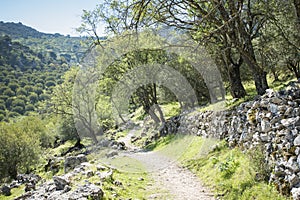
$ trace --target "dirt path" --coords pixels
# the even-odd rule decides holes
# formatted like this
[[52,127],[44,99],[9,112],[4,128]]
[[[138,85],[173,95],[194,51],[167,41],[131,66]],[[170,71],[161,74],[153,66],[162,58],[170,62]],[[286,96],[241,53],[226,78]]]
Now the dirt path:
[[[189,170],[179,166],[176,162],[170,158],[163,155],[158,152],[141,152],[133,151],[137,149],[129,143],[129,138],[133,135],[135,130],[131,130],[126,137],[122,139],[130,149],[126,156],[133,158],[141,162],[147,168],[148,172],[152,177],[154,181],[147,189],[153,194],[147,199],[158,199],[191,200],[210,200],[215,199],[212,193],[207,189],[209,188],[204,187],[200,180],[191,172]],[[159,188],[159,190],[156,189]]]
[[129,156],[136,159],[145,165],[155,182],[152,186],[151,184],[148,189],[150,190],[154,188],[160,188],[165,189],[150,196],[149,199],[163,199],[186,200],[209,200],[214,199],[213,195],[200,181],[194,174],[187,169],[181,167],[174,161],[156,152],[140,152],[138,153],[133,153]]

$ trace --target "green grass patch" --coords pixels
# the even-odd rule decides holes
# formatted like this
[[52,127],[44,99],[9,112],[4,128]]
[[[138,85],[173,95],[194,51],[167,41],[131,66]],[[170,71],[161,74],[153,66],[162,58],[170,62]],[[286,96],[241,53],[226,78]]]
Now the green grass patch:
[[146,169],[144,165],[139,161],[135,159],[124,155],[125,156],[119,156],[111,158],[107,158],[103,157],[101,160],[101,162],[105,163],[105,164],[122,172],[128,172],[141,173],[146,171]]
[[177,102],[172,102],[170,103],[161,105],[161,108],[163,112],[166,119],[170,118],[171,117],[179,115],[181,111],[180,104]]
[[119,198],[126,199],[147,199],[147,198],[151,193],[151,191],[147,190],[147,187],[151,179],[146,173],[137,173],[123,172],[115,171],[113,178],[115,181],[119,181],[123,185],[117,185],[107,181],[103,183],[102,187],[104,191],[105,195],[104,194],[104,199],[121,199]]
[[[278,193],[273,186],[263,181],[256,181],[257,169],[256,162],[250,158],[248,154],[242,152],[239,148],[229,149],[224,141],[222,142],[216,146],[214,151],[211,151],[205,155],[195,155],[197,159],[184,159],[183,164],[199,176],[201,180],[209,186],[214,189],[215,194],[222,197],[222,199],[242,199],[246,200],[251,199],[279,199],[277,200],[288,199]],[[187,158],[192,156],[191,152],[185,157]]]
[[0,200],[11,200],[16,199],[14,198],[21,196],[24,192],[25,194],[25,185],[21,185],[21,186],[17,188],[13,188],[11,191],[12,194],[9,196],[0,195]]
[[128,129],[125,130],[120,132],[118,132],[116,133],[115,138],[116,140],[120,138],[124,137],[128,134],[130,130]]
[[150,151],[155,150],[159,150],[161,148],[165,147],[165,146],[173,141],[175,141],[175,135],[167,135],[167,136],[159,138],[158,140],[151,143],[145,146],[144,149]]

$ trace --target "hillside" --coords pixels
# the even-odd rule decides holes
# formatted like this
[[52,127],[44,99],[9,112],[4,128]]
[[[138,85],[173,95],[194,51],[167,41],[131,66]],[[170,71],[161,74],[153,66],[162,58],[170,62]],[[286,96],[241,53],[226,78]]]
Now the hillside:
[[57,83],[60,83],[61,77],[69,67],[69,64],[65,60],[57,58],[50,54],[36,53],[27,46],[25,46],[18,42],[14,42],[9,36],[0,37],[0,89],[0,121],[7,120],[11,117],[22,115],[28,115],[33,111],[41,112],[41,102],[50,98],[52,89]]
[[65,36],[57,33],[55,34],[49,34],[40,32],[19,22],[20,23],[7,22],[7,23],[0,21],[0,36],[6,35],[10,36],[13,40],[17,41],[24,45],[29,47],[33,50],[40,53],[44,53],[49,52],[58,57],[63,57],[67,62],[78,63],[86,50],[87,46],[85,43],[86,38]]
[[54,35],[40,32],[32,28],[22,24],[21,22],[17,23],[9,22],[6,23],[2,21],[0,23],[0,33],[3,35],[9,35],[13,38],[15,39],[20,38],[35,38],[50,37],[54,37],[63,36],[59,34],[56,34]]

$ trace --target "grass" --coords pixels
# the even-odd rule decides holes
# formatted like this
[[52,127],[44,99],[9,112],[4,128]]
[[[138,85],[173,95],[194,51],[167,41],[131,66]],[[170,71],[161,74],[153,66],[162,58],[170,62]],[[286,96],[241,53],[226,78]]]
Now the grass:
[[179,115],[181,110],[180,107],[179,103],[177,102],[172,102],[170,103],[161,105],[161,108],[163,112],[166,119],[170,118],[171,117]]
[[[198,175],[202,181],[212,188],[213,188],[216,195],[222,197],[222,199],[238,199],[245,200],[252,199],[263,200],[267,199],[282,200],[287,198],[281,195],[276,191],[275,187],[262,180],[256,180],[257,169],[256,162],[249,157],[247,153],[243,153],[239,148],[229,149],[227,146],[226,142],[222,141],[214,151],[210,151],[208,154],[199,156],[199,155],[194,158],[190,159],[192,154],[186,154],[183,162],[185,166]],[[204,140],[203,144],[207,142]]]
[[122,183],[122,185],[116,185],[112,183],[114,182],[107,182],[109,181],[104,182],[102,186],[105,192],[104,200],[105,199],[118,199],[116,198],[129,199],[133,198],[136,199],[147,199],[147,197],[150,193],[148,192],[151,192],[147,190],[147,186],[150,181],[150,177],[145,173],[135,173],[123,172],[115,171],[114,176],[113,174],[114,179]]
[[120,138],[125,137],[129,132],[128,128],[127,130],[126,130],[119,132],[116,133],[115,138],[117,140]]
[[15,199],[15,198],[20,196],[24,193],[25,185],[23,185],[18,188],[13,188],[11,191],[12,195],[8,196],[0,195],[0,200],[11,200]]
[[220,141],[210,138],[204,138],[188,135],[190,136],[171,137],[167,137],[163,139],[159,139],[158,143],[155,147],[154,150],[174,158],[174,157],[184,166],[188,168],[192,171],[208,186],[212,189],[216,196],[218,196],[222,199],[231,199],[246,200],[251,199],[264,200],[269,199],[280,200],[289,199],[286,197],[281,195],[276,191],[275,186],[269,184],[263,180],[257,180],[256,175],[262,171],[261,166],[257,166],[261,161],[259,156],[260,152],[243,153],[239,148],[230,149],[225,141]]

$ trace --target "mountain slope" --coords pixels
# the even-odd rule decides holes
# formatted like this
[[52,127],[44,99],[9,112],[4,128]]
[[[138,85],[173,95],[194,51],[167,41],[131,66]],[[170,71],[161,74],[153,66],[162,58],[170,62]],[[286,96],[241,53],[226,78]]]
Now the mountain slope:
[[58,57],[63,57],[67,62],[72,63],[79,63],[81,59],[88,47],[87,38],[83,37],[75,37],[65,36],[57,33],[55,34],[49,34],[40,32],[19,22],[19,23],[8,22],[4,22],[0,21],[0,36],[8,35],[12,40],[17,41],[24,45],[29,47],[33,50],[40,53],[44,53],[48,52]]

